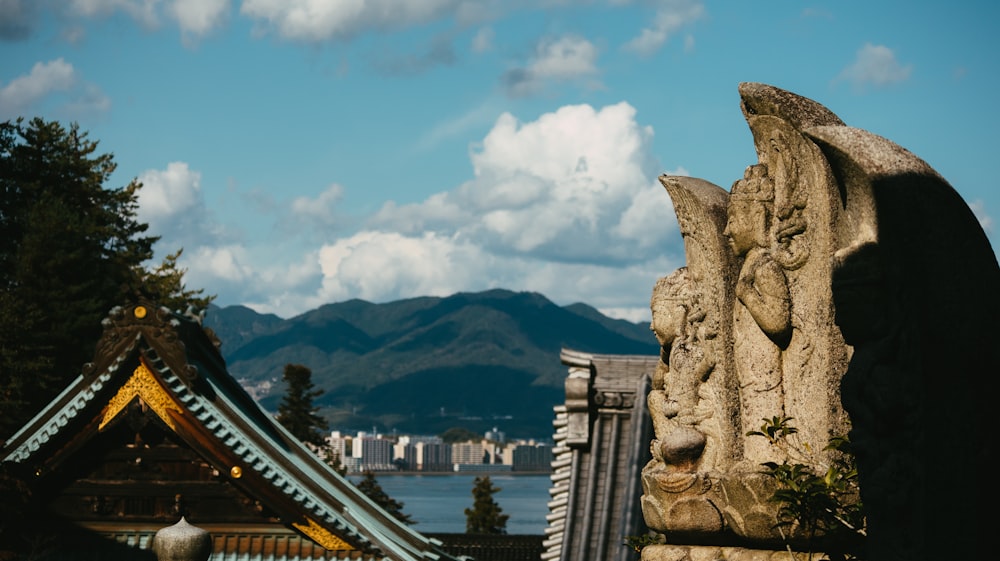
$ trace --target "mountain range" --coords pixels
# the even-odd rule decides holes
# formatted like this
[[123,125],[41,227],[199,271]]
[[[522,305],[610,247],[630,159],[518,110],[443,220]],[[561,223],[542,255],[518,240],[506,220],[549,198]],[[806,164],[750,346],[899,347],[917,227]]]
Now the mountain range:
[[290,319],[258,313],[244,306],[214,307],[209,309],[204,322],[222,341],[221,350],[231,372],[267,410],[276,410],[284,390],[281,379],[286,364],[300,364],[310,368],[315,388],[323,393],[313,400],[333,429],[393,431],[412,434],[438,434],[456,426],[481,433],[495,427],[512,437],[538,438],[552,435],[553,406],[564,401],[564,381],[568,370],[558,359],[561,348],[605,354],[656,354],[660,351],[648,324],[608,318],[592,307],[581,303],[560,307],[541,294],[498,289],[475,293],[461,293],[446,297],[420,297],[379,304],[356,299],[323,306]]

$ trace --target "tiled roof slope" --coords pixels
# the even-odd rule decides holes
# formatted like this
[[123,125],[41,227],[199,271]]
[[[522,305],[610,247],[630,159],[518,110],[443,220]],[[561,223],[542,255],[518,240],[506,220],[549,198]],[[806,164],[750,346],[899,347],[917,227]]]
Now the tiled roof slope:
[[[197,318],[181,315],[147,304],[115,308],[104,322],[104,333],[97,347],[94,362],[85,366],[82,374],[6,443],[0,453],[0,460],[27,465],[38,476],[55,469],[109,423],[113,424],[129,403],[138,399],[177,435],[232,483],[280,514],[283,524],[328,549],[354,548],[396,561],[454,559],[440,549],[440,543],[422,535],[387,514],[350,483],[326,465],[259,407],[229,374],[214,339],[205,332]],[[64,431],[76,431],[70,439]]]
[[634,559],[634,554],[624,543],[626,537],[647,533],[639,502],[642,491],[640,476],[642,467],[648,462],[652,429],[646,406],[646,396],[658,356],[598,355],[563,349],[561,361],[570,368],[566,382],[566,403],[555,407],[554,434],[555,441],[550,508],[542,561],[624,561]]

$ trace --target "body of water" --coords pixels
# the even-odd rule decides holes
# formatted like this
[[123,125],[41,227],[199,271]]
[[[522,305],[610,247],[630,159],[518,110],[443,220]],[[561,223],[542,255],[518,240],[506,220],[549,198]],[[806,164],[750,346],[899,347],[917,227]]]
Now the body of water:
[[[412,527],[422,533],[465,533],[465,518],[464,509],[473,507],[472,491],[477,474],[406,474],[376,473],[376,478],[383,490],[395,500],[403,503],[402,511],[416,522]],[[547,525],[545,518],[549,513],[547,504],[550,499],[551,475],[531,475],[488,474],[495,487],[502,489],[492,496],[505,514],[509,515],[506,528],[508,534],[542,535]],[[353,475],[349,478],[356,483],[363,477]]]

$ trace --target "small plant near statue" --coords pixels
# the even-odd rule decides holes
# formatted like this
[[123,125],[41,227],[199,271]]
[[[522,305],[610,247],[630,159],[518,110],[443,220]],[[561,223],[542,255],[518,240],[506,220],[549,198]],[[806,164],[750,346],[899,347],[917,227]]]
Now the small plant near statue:
[[[798,441],[795,437],[798,431],[791,423],[792,417],[776,416],[764,421],[759,430],[747,432],[747,437],[763,437],[773,446],[781,448],[788,458],[780,463],[766,462],[762,464],[764,473],[774,479],[778,487],[770,500],[779,504],[776,527],[785,539],[794,534],[803,537],[809,548],[807,559],[812,560],[814,546],[822,547],[830,561],[859,560],[866,533],[863,506],[859,498],[858,475],[855,459],[847,436],[833,436],[823,451],[833,451],[829,458],[816,453],[808,443]],[[788,550],[795,557],[790,545]]]
[[642,535],[630,535],[625,537],[624,545],[628,547],[637,553],[641,553],[642,549],[650,545],[663,544],[663,537],[664,536],[650,533]]

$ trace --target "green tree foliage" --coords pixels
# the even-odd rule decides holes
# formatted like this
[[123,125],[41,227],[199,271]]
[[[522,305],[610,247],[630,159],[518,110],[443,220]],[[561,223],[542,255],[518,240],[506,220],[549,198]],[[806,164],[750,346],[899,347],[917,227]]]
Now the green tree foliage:
[[342,476],[346,476],[347,472],[347,468],[343,464],[339,453],[333,451],[331,446],[327,445],[320,448],[319,452],[320,456],[328,466],[329,466],[337,473]]
[[404,503],[398,501],[386,494],[378,482],[373,472],[369,470],[364,472],[363,478],[356,486],[369,498],[398,520],[406,524],[413,524],[410,516],[402,512]]
[[824,549],[831,559],[858,559],[858,554],[863,550],[866,533],[864,509],[860,499],[856,461],[847,437],[839,436],[832,437],[824,451],[832,452],[830,460],[814,453],[808,444],[795,441],[798,430],[791,423],[792,417],[775,417],[764,420],[759,431],[749,431],[746,436],[766,438],[770,444],[782,450],[792,460],[762,463],[764,473],[775,480],[778,486],[770,500],[779,505],[776,527],[786,536],[796,535],[804,537],[809,548],[807,558],[812,559],[814,548]]
[[184,282],[185,269],[179,267],[178,260],[183,252],[182,248],[177,251],[166,256],[159,266],[152,269],[145,269],[141,267],[137,270],[143,294],[152,301],[171,310],[178,312],[184,312],[190,309],[196,312],[206,310],[215,296],[211,295],[205,295],[203,289],[188,289]]
[[466,534],[506,534],[506,525],[509,515],[503,514],[500,506],[495,502],[493,495],[503,489],[493,486],[490,476],[476,477],[472,491],[474,500],[473,507],[464,509],[466,517]]
[[472,441],[477,441],[481,439],[481,435],[462,427],[454,427],[448,429],[440,435],[444,443],[458,443]]
[[97,141],[91,141],[75,124],[69,127],[37,118],[26,122],[22,119],[0,123],[0,410],[0,438],[9,434],[70,381],[91,358],[102,329],[101,322],[111,308],[141,294],[156,299],[165,295],[180,299],[187,297],[208,304],[198,291],[185,290],[181,281],[183,271],[176,268],[176,256],[170,256],[158,270],[146,271],[142,264],[153,257],[152,245],[159,239],[145,234],[148,225],[136,221],[137,197],[141,184],[134,180],[121,189],[104,187],[116,167],[111,154],[97,154]]
[[311,370],[303,365],[293,364],[287,364],[284,369],[283,379],[286,385],[286,393],[279,404],[277,420],[297,438],[301,441],[319,447],[325,444],[325,435],[320,432],[327,430],[328,424],[326,420],[317,414],[318,408],[313,406],[313,399],[324,392],[315,389],[311,379]]

